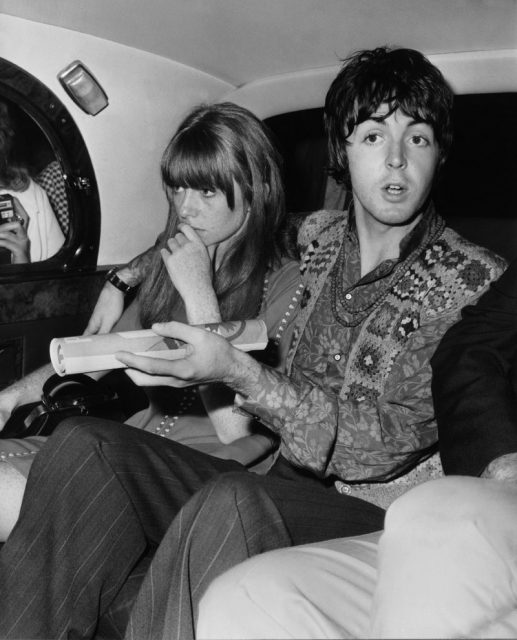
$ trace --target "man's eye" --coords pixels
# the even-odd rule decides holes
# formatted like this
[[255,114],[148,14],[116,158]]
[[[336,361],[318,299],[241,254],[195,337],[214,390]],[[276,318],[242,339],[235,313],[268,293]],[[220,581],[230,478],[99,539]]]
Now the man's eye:
[[374,144],[380,139],[380,135],[376,133],[371,133],[367,135],[366,134],[365,141],[368,144]]
[[411,139],[412,143],[417,146],[426,146],[430,143],[426,137],[419,135],[415,135],[411,137]]

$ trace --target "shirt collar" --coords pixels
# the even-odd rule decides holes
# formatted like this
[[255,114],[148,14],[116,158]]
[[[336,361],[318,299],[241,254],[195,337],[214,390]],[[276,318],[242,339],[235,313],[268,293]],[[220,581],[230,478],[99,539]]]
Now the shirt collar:
[[[424,210],[422,217],[415,227],[408,232],[402,239],[399,245],[399,258],[384,261],[385,265],[398,263],[402,261],[419,246],[423,244],[436,224],[437,218],[433,202],[429,201]],[[350,240],[358,245],[358,240],[353,203],[351,203],[348,213],[347,228],[347,234]]]

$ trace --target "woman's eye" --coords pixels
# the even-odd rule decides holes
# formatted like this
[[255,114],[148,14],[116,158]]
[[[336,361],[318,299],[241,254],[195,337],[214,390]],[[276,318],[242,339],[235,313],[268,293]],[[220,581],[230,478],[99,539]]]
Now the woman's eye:
[[215,195],[216,191],[211,189],[207,189],[209,188],[205,189],[202,189],[203,198],[204,197],[208,197],[206,198],[212,197]]
[[174,195],[181,193],[184,191],[184,187],[179,186],[175,186],[171,188]]

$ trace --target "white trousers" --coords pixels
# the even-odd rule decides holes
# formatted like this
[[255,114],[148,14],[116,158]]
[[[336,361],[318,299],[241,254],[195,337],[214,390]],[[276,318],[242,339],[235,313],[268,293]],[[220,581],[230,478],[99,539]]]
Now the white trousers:
[[387,513],[385,532],[274,551],[250,559],[215,580],[201,601],[196,636],[201,640],[279,638],[517,638],[517,487],[499,482],[467,477],[448,477],[426,483],[415,488],[394,502]]
[[[228,640],[294,638],[363,638],[368,627],[371,600],[376,580],[377,545],[381,532],[354,537],[269,552],[252,558],[229,571],[214,581],[201,601],[196,636],[201,639],[224,639]],[[346,598],[342,593],[346,587]]]

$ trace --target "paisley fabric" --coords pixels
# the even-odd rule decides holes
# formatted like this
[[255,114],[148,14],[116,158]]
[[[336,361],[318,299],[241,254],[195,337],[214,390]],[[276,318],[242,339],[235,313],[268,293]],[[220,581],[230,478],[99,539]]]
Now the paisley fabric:
[[421,221],[401,244],[400,259],[385,262],[360,279],[359,249],[351,215],[340,211],[320,211],[308,217],[299,232],[305,287],[288,356],[289,377],[269,369],[262,372],[251,395],[238,401],[240,405],[282,436],[282,453],[291,463],[309,468],[318,475],[337,479],[352,486],[387,482],[405,475],[428,458],[437,447],[437,431],[431,395],[431,370],[429,360],[446,329],[457,320],[462,306],[473,303],[504,269],[505,261],[487,250],[469,242],[445,226],[443,219],[430,207]]

